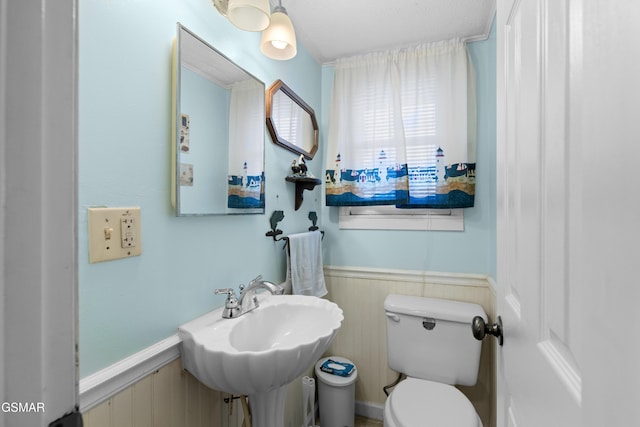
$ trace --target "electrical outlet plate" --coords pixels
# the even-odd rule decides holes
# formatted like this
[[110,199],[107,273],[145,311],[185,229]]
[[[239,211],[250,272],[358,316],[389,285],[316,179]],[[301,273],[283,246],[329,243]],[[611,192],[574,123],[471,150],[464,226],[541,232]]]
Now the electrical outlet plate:
[[89,245],[89,257],[90,263],[94,263],[140,255],[142,251],[140,212],[140,207],[120,208],[92,207],[88,209]]

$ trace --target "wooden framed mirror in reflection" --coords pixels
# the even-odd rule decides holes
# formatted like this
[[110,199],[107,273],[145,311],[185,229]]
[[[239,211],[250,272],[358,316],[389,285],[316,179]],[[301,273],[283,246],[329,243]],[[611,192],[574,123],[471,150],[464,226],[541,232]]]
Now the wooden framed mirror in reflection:
[[172,84],[173,91],[172,168],[171,200],[177,216],[235,214],[264,214],[265,208],[264,177],[265,85],[178,22],[176,39],[174,45]]
[[318,125],[314,111],[309,105],[281,80],[277,80],[267,89],[266,102],[266,124],[273,142],[297,154],[302,155],[310,161],[318,149]]

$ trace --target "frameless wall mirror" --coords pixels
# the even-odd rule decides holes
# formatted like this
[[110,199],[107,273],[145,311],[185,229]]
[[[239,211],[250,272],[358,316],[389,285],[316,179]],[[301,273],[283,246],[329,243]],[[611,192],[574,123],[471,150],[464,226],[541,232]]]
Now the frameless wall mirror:
[[265,206],[264,185],[265,85],[179,23],[178,23],[173,59],[173,88],[172,201],[177,216],[229,214],[263,214]]
[[277,80],[267,91],[266,122],[273,142],[297,154],[301,154],[307,159],[312,159],[318,148],[318,126],[314,110],[307,104],[286,85],[281,80]]

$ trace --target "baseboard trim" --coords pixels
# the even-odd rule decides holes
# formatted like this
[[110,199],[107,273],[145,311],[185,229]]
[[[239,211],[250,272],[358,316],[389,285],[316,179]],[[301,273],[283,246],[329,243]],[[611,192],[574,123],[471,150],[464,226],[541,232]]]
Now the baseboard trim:
[[80,411],[85,412],[101,403],[145,377],[178,358],[180,354],[179,346],[180,342],[179,335],[175,334],[169,337],[85,378],[81,379],[79,385]]
[[368,418],[378,420],[383,420],[384,404],[381,404],[373,402],[355,401],[355,409],[356,415],[362,416]]

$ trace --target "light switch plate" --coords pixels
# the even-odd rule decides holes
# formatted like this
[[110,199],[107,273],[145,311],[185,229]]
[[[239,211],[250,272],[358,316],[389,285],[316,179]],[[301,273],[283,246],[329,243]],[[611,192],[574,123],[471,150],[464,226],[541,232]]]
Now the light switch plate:
[[140,211],[139,207],[120,208],[92,207],[88,209],[89,247],[89,263],[95,263],[141,255],[142,249]]

